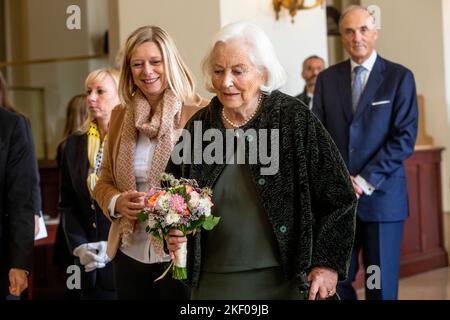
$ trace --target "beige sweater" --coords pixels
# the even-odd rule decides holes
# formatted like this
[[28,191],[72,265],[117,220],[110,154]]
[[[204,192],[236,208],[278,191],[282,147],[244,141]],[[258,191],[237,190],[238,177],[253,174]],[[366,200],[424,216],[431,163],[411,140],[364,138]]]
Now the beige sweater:
[[[108,219],[112,222],[109,232],[107,250],[107,255],[113,260],[120,244],[119,221],[118,219],[111,220],[108,207],[113,196],[126,190],[118,190],[116,186],[116,178],[117,176],[116,165],[119,160],[118,155],[122,131],[122,125],[125,112],[125,107],[119,104],[113,111],[110,120],[108,133],[108,137],[103,157],[99,180],[95,187],[93,195],[99,205]],[[196,94],[195,99],[183,105],[180,121],[178,128],[183,128],[186,123],[195,113],[208,104],[208,102]]]

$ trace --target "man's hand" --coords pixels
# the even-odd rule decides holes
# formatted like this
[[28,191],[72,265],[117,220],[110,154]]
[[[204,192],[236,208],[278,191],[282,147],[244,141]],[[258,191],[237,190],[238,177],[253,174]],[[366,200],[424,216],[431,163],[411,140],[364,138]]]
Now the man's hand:
[[10,294],[14,296],[20,296],[23,291],[28,287],[28,279],[27,274],[25,270],[15,268],[11,268],[9,272],[9,280],[10,284],[9,289]]
[[359,199],[360,197],[363,193],[363,191],[359,186],[355,180],[355,177],[353,176],[351,176],[351,179],[355,193],[357,198]]

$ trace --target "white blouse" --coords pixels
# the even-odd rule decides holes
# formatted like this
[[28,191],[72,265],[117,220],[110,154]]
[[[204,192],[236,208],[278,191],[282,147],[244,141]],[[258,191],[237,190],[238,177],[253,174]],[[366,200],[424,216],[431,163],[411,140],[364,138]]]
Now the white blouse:
[[[154,249],[153,241],[157,241],[145,231],[147,224],[144,220],[144,222],[136,221],[134,232],[131,236],[131,241],[128,247],[121,246],[120,249],[126,255],[140,262],[148,264],[170,261],[170,256],[164,253],[163,256],[159,256]],[[138,138],[136,146],[134,164],[134,172],[138,191],[146,192],[145,187],[149,171],[151,167],[153,154],[155,146],[155,142],[151,140],[146,136],[138,132]],[[109,207],[111,216],[116,217],[121,217],[114,212],[116,200],[121,195],[119,194],[112,198]]]

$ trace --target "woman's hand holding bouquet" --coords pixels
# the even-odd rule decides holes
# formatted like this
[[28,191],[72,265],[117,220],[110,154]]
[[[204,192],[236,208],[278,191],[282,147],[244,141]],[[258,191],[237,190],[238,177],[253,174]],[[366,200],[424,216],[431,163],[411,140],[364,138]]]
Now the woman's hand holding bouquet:
[[185,236],[190,233],[200,232],[201,228],[208,230],[213,229],[220,219],[211,215],[211,208],[213,204],[211,200],[212,191],[208,188],[199,188],[197,182],[191,179],[176,179],[170,174],[162,173],[161,178],[163,188],[153,188],[148,191],[145,200],[145,207],[143,211],[138,214],[138,219],[142,221],[148,220],[148,224],[146,231],[159,239],[166,238],[173,262],[172,275],[174,279],[187,279],[186,261],[187,257],[187,240]]

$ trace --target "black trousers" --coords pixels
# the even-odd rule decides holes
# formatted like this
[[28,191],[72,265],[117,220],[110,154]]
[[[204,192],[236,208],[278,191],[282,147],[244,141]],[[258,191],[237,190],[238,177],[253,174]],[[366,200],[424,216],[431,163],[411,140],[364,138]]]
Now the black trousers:
[[156,282],[153,281],[160,276],[168,265],[167,263],[161,263],[147,264],[137,261],[118,250],[113,262],[115,284],[118,300],[187,300],[190,294],[190,290],[179,281],[173,279],[170,272],[162,279]]

